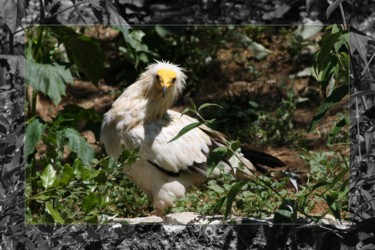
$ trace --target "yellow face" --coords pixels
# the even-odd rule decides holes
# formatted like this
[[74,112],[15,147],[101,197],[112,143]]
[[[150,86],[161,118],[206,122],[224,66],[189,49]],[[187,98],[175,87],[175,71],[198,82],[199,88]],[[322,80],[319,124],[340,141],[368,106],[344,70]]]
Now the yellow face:
[[174,83],[175,85],[176,78],[176,74],[173,70],[167,69],[159,69],[156,73],[156,77],[159,85],[162,90],[163,97],[166,92],[168,88],[173,87]]

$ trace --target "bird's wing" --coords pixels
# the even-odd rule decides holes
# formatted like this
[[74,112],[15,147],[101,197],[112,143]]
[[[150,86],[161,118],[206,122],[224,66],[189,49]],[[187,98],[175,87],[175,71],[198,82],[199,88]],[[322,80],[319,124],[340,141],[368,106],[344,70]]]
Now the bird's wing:
[[198,121],[186,115],[181,116],[179,112],[168,111],[167,115],[163,118],[147,124],[141,124],[133,128],[127,133],[123,134],[124,139],[131,148],[140,146],[141,157],[145,159],[154,166],[167,174],[176,174],[183,170],[198,172],[202,175],[206,175],[206,166],[207,156],[210,150],[212,143],[212,139],[205,132],[198,128],[193,129],[176,140],[171,141],[180,131],[185,126]]
[[122,145],[121,137],[119,136],[119,132],[117,128],[119,118],[117,120],[110,110],[109,112],[105,114],[102,124],[100,136],[100,141],[104,144],[107,154],[113,156],[116,160],[121,154],[122,148],[121,143]]

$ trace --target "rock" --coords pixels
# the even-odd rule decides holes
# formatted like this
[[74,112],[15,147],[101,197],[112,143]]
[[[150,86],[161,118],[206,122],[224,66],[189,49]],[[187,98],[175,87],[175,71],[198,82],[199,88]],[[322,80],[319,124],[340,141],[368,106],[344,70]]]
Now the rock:
[[157,223],[162,223],[163,221],[164,220],[160,217],[156,216],[148,216],[150,217],[146,217],[128,218],[115,218],[114,217],[113,222],[120,223],[136,224],[140,224]]
[[182,212],[180,213],[175,213],[166,215],[165,219],[165,223],[176,224],[187,224],[190,222],[197,220],[199,220],[200,215],[196,213],[192,212]]

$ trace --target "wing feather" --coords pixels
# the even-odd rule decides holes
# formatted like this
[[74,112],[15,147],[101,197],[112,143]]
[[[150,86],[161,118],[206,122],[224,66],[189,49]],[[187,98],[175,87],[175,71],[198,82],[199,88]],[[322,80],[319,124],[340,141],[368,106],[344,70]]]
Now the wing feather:
[[[141,157],[148,160],[166,170],[177,173],[183,170],[188,170],[196,164],[200,164],[206,162],[207,154],[212,143],[210,136],[200,129],[197,128],[190,131],[175,141],[169,142],[172,138],[178,134],[182,128],[196,120],[186,115],[181,116],[180,112],[168,111],[165,117],[147,124],[140,124],[128,131],[121,133],[125,146],[134,148],[140,146]],[[203,172],[201,168],[199,172]]]

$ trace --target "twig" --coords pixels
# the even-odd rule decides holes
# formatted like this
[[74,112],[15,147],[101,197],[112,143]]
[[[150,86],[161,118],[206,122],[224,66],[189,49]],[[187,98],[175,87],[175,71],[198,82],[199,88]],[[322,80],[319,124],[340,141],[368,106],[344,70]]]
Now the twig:
[[342,3],[340,3],[339,7],[340,5],[340,10],[342,17],[345,30],[346,28],[347,30],[347,27],[345,15],[344,10],[342,6]]
[[[362,161],[361,148],[361,136],[360,131],[359,120],[360,116],[359,115],[358,98],[356,96],[355,98],[356,110],[356,114],[355,116],[357,125],[358,141],[358,145],[359,157],[359,161]],[[356,93],[356,88],[354,88],[355,90]]]
[[9,52],[7,52],[11,55],[15,54],[14,53],[14,41],[13,37],[14,39],[12,32],[8,26],[6,24],[7,29],[9,33]]
[[25,31],[27,30],[23,27],[22,23],[20,26],[22,28],[18,30],[13,33],[13,36],[17,34],[18,33],[23,32],[21,31]]
[[[369,67],[369,66],[374,58],[375,58],[375,52],[367,63],[361,74],[362,76],[366,73],[364,72],[367,71]],[[372,77],[372,76],[370,73],[369,75]]]
[[40,23],[43,24],[45,19],[45,10],[43,0],[39,0],[40,6]]
[[89,2],[80,2],[78,3],[77,3],[66,8],[53,14],[54,15],[47,16],[48,20],[49,19],[56,17],[62,13],[72,8],[76,8],[78,6],[82,4],[85,4]]

